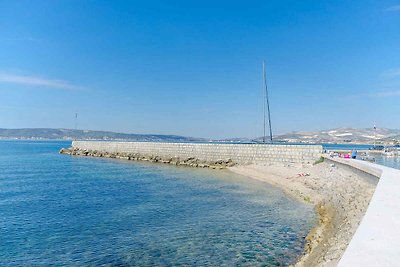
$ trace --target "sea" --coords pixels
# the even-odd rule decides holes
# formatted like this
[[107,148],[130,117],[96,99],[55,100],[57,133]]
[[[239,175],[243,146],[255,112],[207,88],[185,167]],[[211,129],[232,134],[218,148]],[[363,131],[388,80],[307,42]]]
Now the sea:
[[79,157],[57,154],[61,148],[70,146],[71,142],[53,141],[0,141],[0,266],[223,266],[284,266],[295,262],[302,255],[305,237],[317,220],[312,206],[294,200],[278,189],[264,183],[237,175],[225,170],[221,171],[101,158]]
[[[393,168],[400,169],[400,157],[396,156],[386,156],[381,154],[375,153],[368,153],[375,159],[375,163],[378,164],[389,167]],[[322,144],[323,148],[323,149],[330,150],[354,150],[352,149],[358,150],[367,151],[373,148],[374,145],[370,144]]]

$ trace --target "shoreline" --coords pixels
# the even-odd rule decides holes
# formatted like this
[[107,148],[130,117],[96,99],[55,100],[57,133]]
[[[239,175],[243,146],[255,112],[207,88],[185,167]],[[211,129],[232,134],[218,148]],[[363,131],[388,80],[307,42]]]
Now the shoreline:
[[[352,238],[365,213],[374,192],[378,179],[373,180],[365,174],[324,162],[316,165],[304,164],[282,165],[271,164],[267,165],[254,164],[229,167],[228,170],[246,177],[266,182],[281,189],[288,195],[300,201],[314,206],[318,221],[305,238],[304,252],[293,266],[336,266]],[[308,176],[298,176],[303,173]]]

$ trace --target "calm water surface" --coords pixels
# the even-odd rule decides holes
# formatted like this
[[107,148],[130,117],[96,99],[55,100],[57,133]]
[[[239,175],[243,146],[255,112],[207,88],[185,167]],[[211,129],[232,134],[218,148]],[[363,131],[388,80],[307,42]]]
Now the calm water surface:
[[[400,169],[400,157],[390,157],[375,153],[369,153],[375,158],[376,162],[375,163],[385,166],[393,168]],[[339,150],[341,149],[346,150],[350,150],[354,149],[359,150],[368,150],[373,147],[373,145],[363,144],[322,144],[324,149],[331,150]]]
[[289,198],[280,191],[266,184],[241,177],[225,171],[216,171],[109,159],[72,157],[58,154],[59,148],[71,146],[66,142],[0,141],[0,266],[210,266],[276,266],[293,263],[302,252],[303,238],[316,221],[312,207],[301,204]]
[[380,164],[389,167],[393,168],[400,169],[400,157],[389,157],[376,154],[373,154],[373,155],[375,158],[377,164]]

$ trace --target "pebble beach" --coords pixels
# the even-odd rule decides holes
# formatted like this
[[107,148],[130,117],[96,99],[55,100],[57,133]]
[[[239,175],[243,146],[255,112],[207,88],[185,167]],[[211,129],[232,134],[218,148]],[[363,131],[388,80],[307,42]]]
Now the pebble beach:
[[319,218],[317,225],[313,228],[307,236],[303,255],[294,266],[336,266],[353,236],[365,213],[375,189],[378,179],[371,176],[324,162],[316,165],[304,164],[280,165],[276,164],[262,165],[248,165],[236,166],[229,168],[232,172],[251,178],[266,182],[280,188],[290,196],[314,206]]

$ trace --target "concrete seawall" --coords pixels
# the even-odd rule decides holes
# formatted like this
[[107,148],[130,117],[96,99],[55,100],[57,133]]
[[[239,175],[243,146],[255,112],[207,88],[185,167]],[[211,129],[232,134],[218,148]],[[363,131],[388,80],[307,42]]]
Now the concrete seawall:
[[398,244],[400,237],[400,170],[395,169],[368,162],[356,160],[335,159],[329,159],[335,162],[366,173],[367,173],[380,179],[365,215],[338,265],[339,267],[356,266],[354,267],[393,266],[399,266],[400,260],[400,248]]
[[201,160],[210,161],[226,160],[230,159],[237,164],[264,163],[312,163],[319,159],[322,153],[322,146],[318,145],[284,145],[262,144],[226,144],[204,143],[170,143],[148,142],[120,142],[98,141],[72,141],[72,147],[84,150],[92,150],[114,153],[137,153],[145,155],[154,155],[168,157],[173,157],[188,158],[193,157]]

